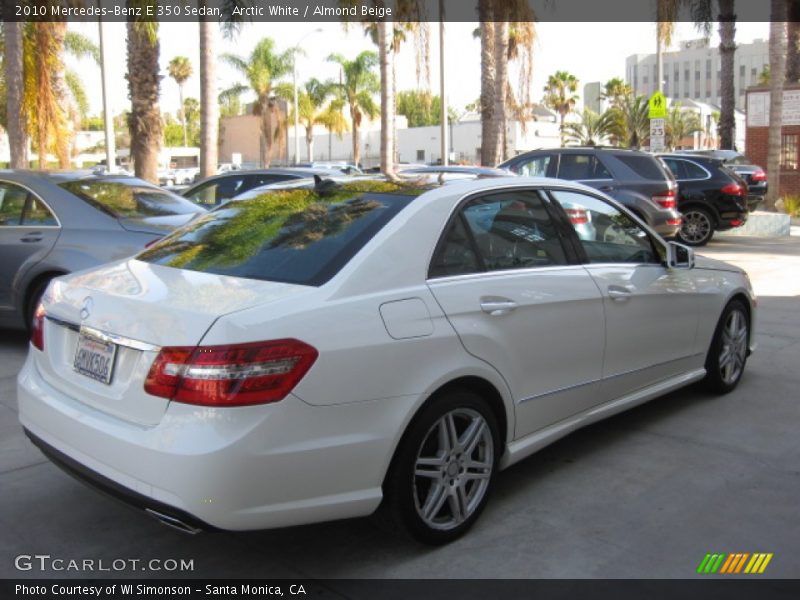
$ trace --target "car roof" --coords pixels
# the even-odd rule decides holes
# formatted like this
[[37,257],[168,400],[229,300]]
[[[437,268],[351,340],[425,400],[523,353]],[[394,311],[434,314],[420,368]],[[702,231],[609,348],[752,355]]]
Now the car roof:
[[434,166],[425,166],[421,167],[413,166],[396,169],[400,173],[460,173],[480,175],[485,176],[501,177],[515,175],[508,170],[494,167],[488,167],[464,165],[436,165]]
[[704,154],[700,154],[680,152],[674,152],[670,153],[663,153],[657,154],[658,157],[663,158],[672,158],[690,160],[719,166],[723,166],[724,162],[722,158]]
[[24,181],[46,180],[51,183],[57,184],[70,181],[81,180],[101,180],[106,181],[123,180],[129,180],[133,177],[123,174],[98,174],[91,170],[55,170],[51,171],[47,170],[19,169],[4,169],[0,171],[0,176],[11,180]]

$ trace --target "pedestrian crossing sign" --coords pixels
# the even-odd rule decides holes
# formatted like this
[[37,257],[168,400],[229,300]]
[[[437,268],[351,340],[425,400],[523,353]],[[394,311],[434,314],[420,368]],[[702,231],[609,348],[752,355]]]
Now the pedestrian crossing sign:
[[648,118],[653,119],[666,118],[667,114],[667,104],[666,99],[662,92],[657,91],[649,98],[648,105],[649,110],[648,113]]

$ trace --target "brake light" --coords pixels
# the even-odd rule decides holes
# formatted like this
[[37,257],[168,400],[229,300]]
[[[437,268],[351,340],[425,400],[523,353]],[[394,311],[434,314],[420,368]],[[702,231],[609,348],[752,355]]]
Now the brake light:
[[668,219],[666,220],[666,224],[672,226],[677,226],[681,225],[682,221],[682,218],[678,218],[676,219]]
[[720,192],[727,195],[739,196],[743,196],[745,192],[743,186],[737,183],[731,183],[721,188]]
[[44,328],[45,312],[42,304],[39,304],[34,313],[31,328],[31,336],[30,340],[33,346],[42,351],[44,350]]
[[168,347],[162,348],[150,369],[144,385],[146,393],[184,403],[209,406],[241,406],[277,402],[286,397],[312,366],[318,357],[317,349],[296,339],[283,339],[274,341],[227,345],[188,347]]
[[668,190],[652,196],[652,201],[663,208],[668,209],[676,209],[677,203],[675,196],[675,192],[672,190]]
[[564,208],[565,211],[570,221],[574,225],[585,224],[589,222],[587,210],[579,208]]
[[766,181],[767,177],[765,172],[763,170],[759,170],[752,173],[750,179],[754,182],[759,182]]
[[733,227],[739,227],[743,225],[744,221],[740,219],[734,219],[730,221],[730,225]]

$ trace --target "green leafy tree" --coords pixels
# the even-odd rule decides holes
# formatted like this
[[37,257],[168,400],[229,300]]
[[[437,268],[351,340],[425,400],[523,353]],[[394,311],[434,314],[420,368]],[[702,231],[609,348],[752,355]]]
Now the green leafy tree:
[[180,119],[183,129],[183,145],[188,147],[188,141],[186,119],[184,112],[184,100],[183,95],[185,82],[192,76],[193,72],[192,66],[190,60],[184,56],[176,56],[169,62],[168,69],[168,75],[178,84],[180,102],[179,107]]
[[374,99],[374,95],[380,92],[380,80],[374,69],[378,62],[378,56],[375,52],[363,51],[352,61],[339,54],[333,54],[328,57],[329,61],[339,64],[342,70],[343,81],[334,85],[339,91],[349,109],[352,133],[353,162],[358,165],[361,158],[359,131],[364,116],[371,118],[378,116],[380,110]]
[[570,122],[565,125],[564,132],[567,145],[588,146],[594,146],[601,145],[614,131],[615,122],[613,113],[609,111],[599,114],[586,107],[582,113],[580,122]]
[[613,115],[614,126],[611,134],[616,137],[624,147],[639,149],[649,136],[649,129],[648,102],[646,97],[641,95],[637,96],[629,95],[623,99],[619,106],[611,108],[607,112]]
[[579,97],[576,93],[579,81],[575,76],[565,71],[558,71],[554,74],[549,76],[547,83],[544,88],[545,94],[543,100],[544,104],[558,113],[560,120],[560,129],[562,141],[562,145],[564,144],[565,124],[565,119],[574,109]]
[[397,113],[406,116],[409,127],[415,127],[439,125],[441,122],[441,100],[439,96],[433,95],[430,91],[413,90],[408,91],[402,91],[397,94]]
[[673,149],[681,143],[681,141],[697,132],[702,132],[703,128],[697,113],[683,108],[680,103],[675,103],[669,109],[665,123],[665,143],[668,148]]
[[222,55],[222,59],[246,78],[248,84],[238,84],[223,92],[223,96],[238,95],[250,89],[256,94],[255,114],[261,115],[261,162],[264,167],[271,163],[275,130],[281,125],[277,121],[277,99],[276,90],[279,80],[292,72],[293,50],[278,52],[275,47],[275,42],[270,38],[263,38],[256,46],[247,58],[231,54]]

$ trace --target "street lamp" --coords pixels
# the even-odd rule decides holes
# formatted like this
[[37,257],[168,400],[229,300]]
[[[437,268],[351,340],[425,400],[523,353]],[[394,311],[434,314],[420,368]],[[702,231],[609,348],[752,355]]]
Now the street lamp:
[[292,59],[293,63],[293,94],[294,116],[294,163],[296,166],[299,162],[299,123],[298,96],[297,77],[296,60],[300,45],[306,38],[314,34],[324,32],[321,27],[305,33],[295,45]]

